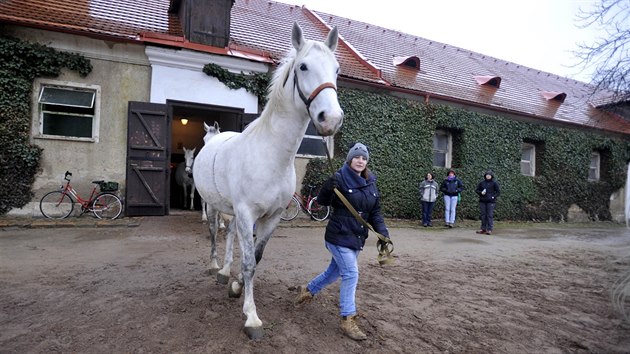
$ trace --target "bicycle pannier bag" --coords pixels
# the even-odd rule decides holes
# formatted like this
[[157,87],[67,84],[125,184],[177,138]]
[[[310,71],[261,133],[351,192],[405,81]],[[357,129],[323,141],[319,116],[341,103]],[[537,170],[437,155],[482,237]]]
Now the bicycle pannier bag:
[[117,191],[119,187],[119,185],[117,182],[113,182],[109,181],[110,182],[103,182],[100,186],[100,188],[102,192],[111,191]]

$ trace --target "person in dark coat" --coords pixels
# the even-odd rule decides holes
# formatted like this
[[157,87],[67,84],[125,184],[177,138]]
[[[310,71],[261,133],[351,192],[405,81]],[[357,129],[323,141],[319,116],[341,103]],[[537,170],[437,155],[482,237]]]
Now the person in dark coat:
[[494,174],[490,169],[484,173],[484,179],[477,185],[476,192],[479,196],[480,213],[481,223],[481,229],[475,233],[491,235],[493,231],[493,218],[495,206],[500,193],[500,188],[499,183],[495,181]]
[[336,187],[368,224],[372,225],[375,231],[386,237],[390,237],[381,213],[380,196],[376,184],[376,176],[370,172],[367,166],[369,159],[369,153],[367,147],[360,143],[356,143],[348,152],[346,162],[324,185],[317,196],[319,204],[333,206],[333,212],[328,222],[325,233],[325,245],[332,256],[327,269],[315,277],[307,285],[298,287],[298,295],[295,302],[299,304],[309,301],[324,288],[341,277],[339,304],[341,319],[341,329],[344,334],[355,340],[363,340],[367,338],[357,325],[356,318],[355,293],[359,278],[358,259],[359,253],[363,248],[368,237],[368,229],[354,217],[334,192]]
[[444,196],[445,214],[445,227],[451,228],[454,226],[456,215],[456,210],[460,194],[464,188],[463,182],[457,177],[455,171],[451,169],[447,172],[447,176],[441,184],[440,189]]

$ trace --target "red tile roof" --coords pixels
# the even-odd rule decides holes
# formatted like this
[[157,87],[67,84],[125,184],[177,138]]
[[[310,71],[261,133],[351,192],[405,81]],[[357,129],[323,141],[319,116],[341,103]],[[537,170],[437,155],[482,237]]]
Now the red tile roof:
[[[115,40],[155,43],[259,60],[279,59],[290,47],[291,28],[294,21],[301,25],[307,38],[323,40],[332,26],[337,26],[340,34],[340,43],[336,54],[340,63],[342,79],[352,80],[395,90],[401,90],[499,111],[513,113],[543,120],[585,126],[630,135],[630,122],[615,116],[604,114],[588,103],[605,100],[603,96],[592,97],[592,87],[584,83],[430,40],[362,22],[311,10],[303,7],[265,0],[236,0],[231,13],[230,48],[215,48],[188,42],[184,39],[179,19],[168,11],[171,0],[0,0],[0,22],[74,33],[96,37],[106,37]],[[420,58],[420,71],[394,64],[395,57],[414,57]],[[500,88],[492,88],[477,84],[476,76],[500,77]],[[542,92],[565,93],[566,97],[563,103],[543,98]]]
[[168,14],[169,0],[40,0],[1,0],[0,5],[0,21],[25,25],[42,28],[92,35],[98,35],[130,40],[137,40],[140,32],[151,32],[182,36],[181,24],[176,14]]

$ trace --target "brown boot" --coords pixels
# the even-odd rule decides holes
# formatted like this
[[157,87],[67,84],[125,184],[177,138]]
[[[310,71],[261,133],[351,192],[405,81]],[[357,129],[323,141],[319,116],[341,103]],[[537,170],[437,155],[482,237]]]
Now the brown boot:
[[356,315],[352,316],[343,316],[341,322],[341,328],[343,333],[352,339],[358,341],[367,339],[367,336],[359,328],[356,322]]
[[311,301],[313,297],[313,295],[308,289],[306,285],[304,285],[298,287],[298,294],[295,300],[295,304],[298,305],[303,303],[307,303]]

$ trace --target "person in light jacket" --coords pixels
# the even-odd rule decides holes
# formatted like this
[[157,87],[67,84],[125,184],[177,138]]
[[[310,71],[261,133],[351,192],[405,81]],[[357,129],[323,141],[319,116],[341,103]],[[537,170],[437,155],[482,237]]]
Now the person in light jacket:
[[424,227],[432,227],[432,212],[436,201],[439,187],[437,182],[433,178],[433,174],[430,172],[426,174],[425,179],[421,183],[419,189],[421,198],[422,214],[422,223]]
[[480,213],[481,223],[481,229],[475,233],[491,235],[493,230],[493,215],[497,200],[500,194],[500,185],[495,181],[493,172],[489,170],[484,173],[484,179],[477,185],[476,192],[479,196]]

